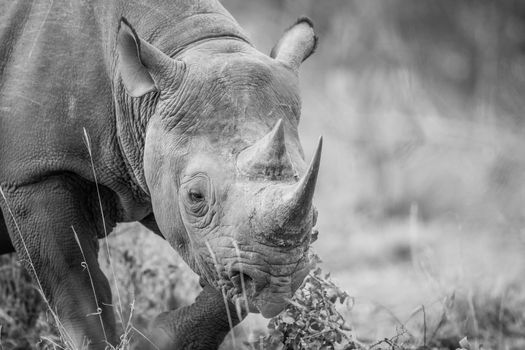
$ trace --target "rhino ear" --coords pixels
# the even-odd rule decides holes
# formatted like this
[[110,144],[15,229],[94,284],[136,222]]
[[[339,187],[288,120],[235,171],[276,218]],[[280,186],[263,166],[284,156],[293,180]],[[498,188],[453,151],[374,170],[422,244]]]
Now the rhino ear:
[[178,65],[182,65],[182,62],[177,62],[147,42],[139,38],[135,31],[125,18],[121,18],[117,39],[117,43],[118,59],[117,68],[121,76],[123,84],[128,94],[134,97],[139,97],[153,91],[157,91],[161,90],[169,85],[169,79],[174,80],[173,73]]
[[294,25],[287,30],[271,51],[270,56],[290,66],[293,70],[297,71],[301,63],[309,57],[316,49],[318,39],[313,30],[313,23],[308,17],[300,17]]

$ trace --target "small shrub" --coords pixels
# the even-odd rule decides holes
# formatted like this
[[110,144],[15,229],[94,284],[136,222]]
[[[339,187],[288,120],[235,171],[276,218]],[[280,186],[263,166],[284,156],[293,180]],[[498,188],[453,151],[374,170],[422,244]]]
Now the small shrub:
[[[270,333],[254,344],[255,348],[276,349],[352,349],[357,348],[352,339],[351,330],[343,317],[336,309],[336,304],[347,305],[352,300],[347,293],[337,286],[331,279],[329,273],[325,275],[320,267],[316,267],[307,277],[286,308],[282,313],[271,319],[268,325]],[[316,265],[320,260],[315,254],[312,259]]]

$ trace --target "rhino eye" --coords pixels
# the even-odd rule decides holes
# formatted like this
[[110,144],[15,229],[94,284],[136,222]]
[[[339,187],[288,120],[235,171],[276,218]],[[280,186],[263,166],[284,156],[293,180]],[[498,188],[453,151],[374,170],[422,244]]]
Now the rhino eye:
[[206,175],[198,174],[187,177],[186,181],[182,182],[182,185],[184,189],[181,193],[182,194],[181,198],[186,211],[192,218],[199,218],[204,217],[208,212],[211,205],[212,207],[214,200],[214,196],[210,179]]
[[194,189],[190,189],[188,194],[189,196],[190,201],[197,203],[201,202],[205,200],[205,197],[203,193],[199,191]]

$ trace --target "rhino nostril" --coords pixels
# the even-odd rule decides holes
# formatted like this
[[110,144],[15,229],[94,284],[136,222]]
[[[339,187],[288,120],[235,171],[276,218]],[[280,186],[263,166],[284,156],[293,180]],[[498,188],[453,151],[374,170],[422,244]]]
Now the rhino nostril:
[[240,293],[252,291],[254,287],[254,281],[252,277],[247,274],[243,273],[239,271],[232,271],[230,279],[234,286],[236,290]]

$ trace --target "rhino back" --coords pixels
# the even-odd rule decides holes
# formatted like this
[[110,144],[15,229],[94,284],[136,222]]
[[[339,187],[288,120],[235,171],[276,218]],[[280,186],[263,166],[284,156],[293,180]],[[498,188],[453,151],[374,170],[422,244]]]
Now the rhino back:
[[154,1],[96,0],[92,1],[48,0],[0,0],[0,104],[0,183],[20,184],[33,182],[50,175],[65,172],[73,173],[91,181],[93,180],[88,150],[84,141],[84,128],[91,139],[91,148],[99,181],[119,194],[125,202],[133,202],[139,189],[130,185],[133,181],[133,175],[126,167],[117,135],[116,116],[120,110],[115,107],[114,84],[118,77],[114,69],[116,61],[115,38],[120,17],[124,16],[133,24],[141,37],[173,56],[187,45],[199,39],[220,35],[244,36],[238,25],[217,1]]
[[70,171],[89,177],[84,164],[87,152],[82,137],[83,126],[87,129],[97,142],[109,138],[111,122],[107,117],[112,108],[111,89],[102,52],[103,48],[99,30],[89,19],[92,8],[82,1],[32,1],[3,1],[0,22],[8,24],[0,29],[0,50],[1,54],[0,69],[0,177],[3,181],[30,182],[51,172]]

